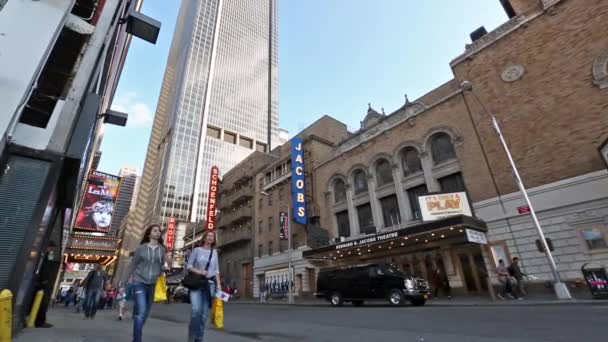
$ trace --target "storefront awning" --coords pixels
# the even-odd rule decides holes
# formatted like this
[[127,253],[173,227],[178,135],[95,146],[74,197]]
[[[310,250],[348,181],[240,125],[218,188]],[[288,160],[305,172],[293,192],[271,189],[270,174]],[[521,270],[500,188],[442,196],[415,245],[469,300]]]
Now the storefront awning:
[[85,234],[71,234],[64,256],[65,262],[90,263],[99,263],[103,265],[109,265],[118,258],[116,256],[118,244],[118,239],[113,237],[97,236]]
[[398,229],[383,232],[322,247],[302,252],[305,259],[328,260],[338,260],[351,257],[359,257],[393,251],[403,250],[405,252],[436,248],[447,245],[464,243],[468,242],[466,229],[483,233],[487,232],[487,227],[485,222],[472,217],[459,215],[439,220],[426,222]]

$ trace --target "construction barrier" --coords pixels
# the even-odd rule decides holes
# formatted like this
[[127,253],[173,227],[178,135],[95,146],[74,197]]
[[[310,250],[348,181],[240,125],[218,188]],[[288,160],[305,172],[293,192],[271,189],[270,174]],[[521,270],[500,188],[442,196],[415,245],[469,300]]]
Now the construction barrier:
[[44,295],[44,291],[42,290],[38,290],[35,295],[35,298],[31,309],[28,318],[26,325],[27,328],[33,328],[35,324],[36,317],[42,301]]
[[11,342],[12,336],[12,298],[13,296],[11,291],[7,289],[0,291],[0,342]]

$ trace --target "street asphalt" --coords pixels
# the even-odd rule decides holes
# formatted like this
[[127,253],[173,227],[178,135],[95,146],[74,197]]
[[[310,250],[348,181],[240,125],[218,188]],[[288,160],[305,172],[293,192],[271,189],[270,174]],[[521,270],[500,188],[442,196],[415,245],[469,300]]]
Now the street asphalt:
[[[357,307],[347,305],[343,307],[242,304],[236,303],[225,305],[225,330],[209,329],[205,341],[238,342],[271,341],[309,341],[313,342],[336,341],[414,341],[418,342],[473,341],[597,341],[606,339],[608,316],[608,305],[590,305],[578,304],[531,306],[459,306],[391,307],[380,305]],[[115,312],[102,311],[95,321],[83,320],[81,316],[60,307],[50,312],[48,320],[56,326],[50,329],[34,329],[26,330],[16,338],[16,342],[44,341],[81,342],[111,341],[116,342],[130,341],[132,320],[116,321]],[[186,304],[154,304],[152,315],[145,328],[145,342],[186,341],[190,307]]]

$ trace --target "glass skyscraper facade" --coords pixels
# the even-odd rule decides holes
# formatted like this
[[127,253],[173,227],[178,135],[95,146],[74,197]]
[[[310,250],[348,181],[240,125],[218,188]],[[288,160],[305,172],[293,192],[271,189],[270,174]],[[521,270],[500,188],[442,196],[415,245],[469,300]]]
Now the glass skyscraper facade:
[[170,216],[181,222],[199,222],[204,221],[211,166],[217,165],[222,175],[255,150],[268,151],[278,144],[278,54],[277,0],[183,0],[178,17],[148,149],[141,187],[132,229],[154,222],[159,222],[165,227]]

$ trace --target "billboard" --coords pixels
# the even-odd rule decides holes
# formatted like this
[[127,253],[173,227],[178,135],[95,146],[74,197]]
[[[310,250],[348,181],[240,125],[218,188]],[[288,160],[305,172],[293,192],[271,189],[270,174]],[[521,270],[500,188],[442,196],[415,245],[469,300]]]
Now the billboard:
[[210,180],[208,196],[206,216],[205,227],[206,230],[214,230],[215,228],[216,215],[217,203],[217,196],[219,185],[219,170],[217,166],[212,166]]
[[450,216],[459,215],[472,216],[471,210],[466,193],[464,192],[455,192],[453,193],[432,194],[418,197],[422,218],[423,221],[430,221],[445,218]]
[[293,220],[305,226],[307,222],[306,212],[305,189],[304,162],[304,152],[302,144],[302,139],[298,137],[294,137],[291,141],[291,170],[292,174],[291,178],[292,184],[291,183],[293,204]]
[[167,251],[172,251],[174,246],[175,240],[175,232],[177,224],[176,218],[174,217],[170,217],[168,222],[166,234],[165,239],[165,244]]
[[289,223],[288,214],[284,212],[280,212],[279,215],[279,225],[280,230],[279,232],[281,241],[282,240],[288,239],[289,235]]
[[119,192],[120,184],[120,177],[93,170],[90,174],[87,180],[79,209],[73,229],[80,230],[103,232],[109,232],[114,209],[114,205]]

